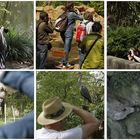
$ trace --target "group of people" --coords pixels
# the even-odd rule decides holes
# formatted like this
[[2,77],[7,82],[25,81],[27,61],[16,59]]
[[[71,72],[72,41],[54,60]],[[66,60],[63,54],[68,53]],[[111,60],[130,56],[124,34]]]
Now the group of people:
[[[85,12],[83,16],[78,10],[76,12],[74,9],[74,2],[68,1],[67,3],[66,1],[65,11],[67,14],[67,26],[65,31],[60,32],[60,35],[64,43],[64,57],[63,57],[61,62],[60,67],[64,68],[68,68],[70,67],[69,60],[69,54],[71,50],[71,47],[74,35],[76,22],[78,20],[83,24],[86,26],[86,34],[77,45],[78,47],[80,61],[79,59],[79,67],[83,69],[102,69],[104,66],[103,62],[104,54],[103,47],[104,43],[103,42],[103,38],[101,34],[102,27],[100,23],[93,20],[93,14],[89,12]],[[38,24],[37,25],[37,31],[36,29],[37,35],[36,34],[37,38],[36,37],[37,43],[37,59],[36,57],[37,63],[37,68],[41,69],[45,68],[45,64],[47,56],[48,50],[51,49],[51,40],[52,40],[48,34],[53,33],[53,32],[55,28],[54,26],[49,19],[48,13],[44,12],[40,12],[40,19]]]

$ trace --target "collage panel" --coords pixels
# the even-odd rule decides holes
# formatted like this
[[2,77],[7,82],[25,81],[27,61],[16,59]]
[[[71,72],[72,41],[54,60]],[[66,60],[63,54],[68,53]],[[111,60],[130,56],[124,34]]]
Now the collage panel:
[[107,68],[110,69],[140,69],[140,2],[138,1],[107,1]]
[[36,49],[37,47],[36,58],[36,68],[39,69],[104,69],[104,1],[37,1],[36,4],[36,40],[37,44]]
[[37,71],[36,75],[37,79],[36,87],[37,92],[36,105],[36,138],[39,139],[43,138],[52,139],[89,139],[87,138],[94,139],[98,138],[100,139],[104,139],[104,72],[100,71],[87,71],[83,72],[65,71]]
[[135,72],[137,71],[109,71],[111,72],[107,72],[107,129],[107,135],[108,139],[140,139],[140,84],[139,86],[140,80],[140,73],[139,71]]
[[34,41],[33,43],[34,29],[34,19],[33,15],[34,11],[33,1],[0,1],[0,69],[33,69],[33,65],[34,61],[33,58],[33,54],[34,50],[33,47]]
[[5,72],[0,71],[0,139],[33,139],[34,137],[34,89],[34,72],[24,71],[3,71]]

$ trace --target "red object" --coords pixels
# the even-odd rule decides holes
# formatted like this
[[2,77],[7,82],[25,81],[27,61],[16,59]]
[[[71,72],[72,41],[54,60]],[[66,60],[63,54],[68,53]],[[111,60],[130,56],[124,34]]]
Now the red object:
[[64,51],[57,50],[53,50],[52,53],[53,56],[56,57],[64,57],[65,53]]
[[81,25],[78,25],[76,33],[76,42],[80,43],[85,35],[86,35],[86,27],[80,24]]

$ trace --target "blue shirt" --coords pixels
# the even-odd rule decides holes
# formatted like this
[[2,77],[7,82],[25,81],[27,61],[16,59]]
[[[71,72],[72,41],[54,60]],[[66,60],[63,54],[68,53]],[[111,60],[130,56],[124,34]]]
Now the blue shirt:
[[68,12],[68,28],[67,28],[65,33],[65,37],[68,37],[72,38],[74,33],[75,28],[76,20],[83,20],[82,16],[77,14],[78,13],[72,12]]

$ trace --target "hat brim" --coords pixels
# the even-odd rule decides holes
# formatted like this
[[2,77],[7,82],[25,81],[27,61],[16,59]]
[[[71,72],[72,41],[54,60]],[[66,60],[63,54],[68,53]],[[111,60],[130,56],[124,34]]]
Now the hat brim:
[[48,119],[44,117],[44,113],[42,111],[40,114],[37,119],[38,124],[43,125],[48,125],[53,124],[62,120],[68,116],[72,111],[72,108],[70,104],[63,102],[62,103],[65,108],[65,110],[62,115],[61,115],[57,117],[52,119]]

